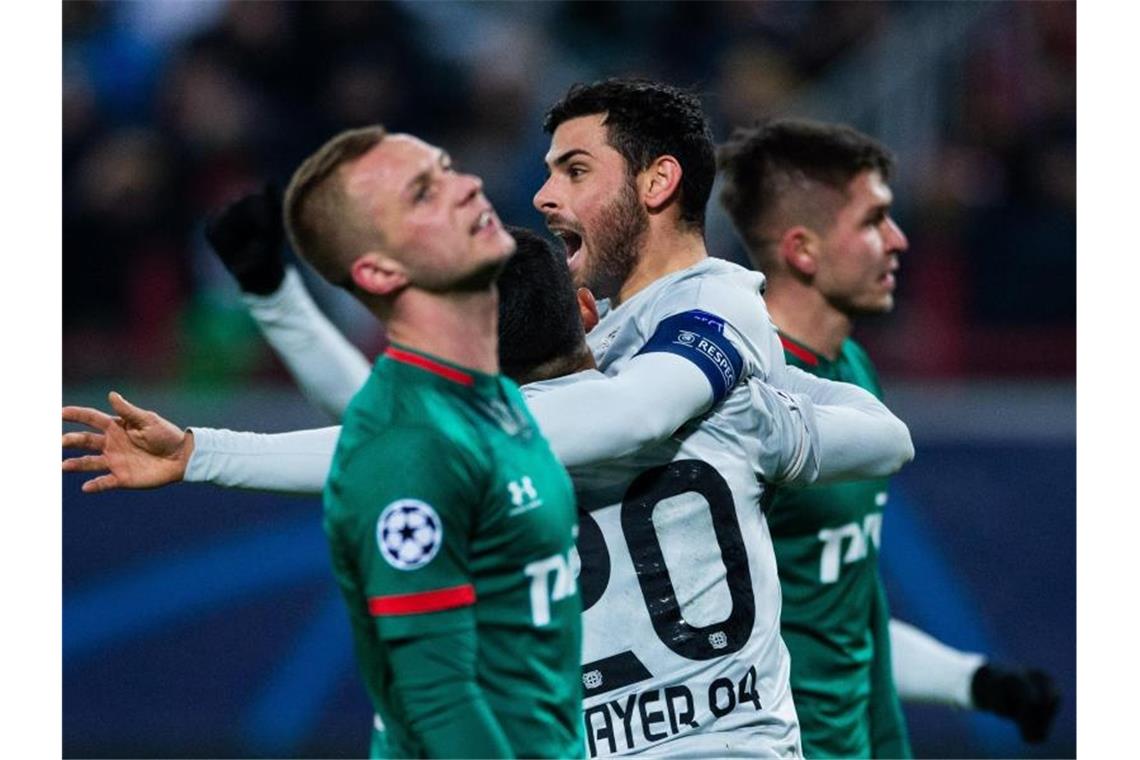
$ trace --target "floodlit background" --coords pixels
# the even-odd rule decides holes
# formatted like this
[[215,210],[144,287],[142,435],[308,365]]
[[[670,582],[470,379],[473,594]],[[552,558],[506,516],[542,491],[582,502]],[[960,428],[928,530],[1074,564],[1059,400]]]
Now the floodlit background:
[[[267,179],[283,185],[300,159],[338,129],[377,121],[447,147],[460,167],[483,177],[487,194],[506,222],[542,228],[529,200],[544,178],[542,114],[573,83],[618,74],[641,74],[698,89],[720,140],[736,125],[779,114],[845,121],[883,140],[897,153],[896,217],[909,236],[894,314],[867,321],[856,333],[879,365],[888,402],[910,425],[919,451],[916,461],[894,480],[883,535],[883,560],[893,612],[957,646],[1051,670],[1066,694],[1050,743],[1029,748],[1004,721],[938,708],[908,708],[913,743],[919,756],[1075,756],[1075,665],[1076,14],[1074,3],[732,2],[669,3],[239,2],[64,2],[63,7],[63,393],[66,402],[102,405],[110,387],[180,423],[272,431],[329,423],[297,394],[242,309],[235,284],[204,246],[204,215]],[[65,756],[361,756],[367,751],[369,708],[354,668],[345,613],[332,581],[318,520],[319,502],[185,485],[159,491],[83,496],[80,477],[66,476],[63,509],[63,735]],[[323,305],[354,342],[373,355],[385,341],[376,323],[350,299],[309,278]],[[709,249],[718,256],[745,261],[713,193],[709,223]]]

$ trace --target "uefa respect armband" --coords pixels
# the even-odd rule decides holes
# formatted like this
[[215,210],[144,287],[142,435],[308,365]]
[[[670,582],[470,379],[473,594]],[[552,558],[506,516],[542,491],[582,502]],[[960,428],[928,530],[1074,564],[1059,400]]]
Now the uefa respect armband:
[[724,320],[703,310],[691,310],[671,316],[660,322],[656,330],[638,354],[657,352],[672,353],[690,360],[705,374],[713,388],[714,403],[721,401],[735,385],[743,368],[743,360],[740,354],[724,334]]

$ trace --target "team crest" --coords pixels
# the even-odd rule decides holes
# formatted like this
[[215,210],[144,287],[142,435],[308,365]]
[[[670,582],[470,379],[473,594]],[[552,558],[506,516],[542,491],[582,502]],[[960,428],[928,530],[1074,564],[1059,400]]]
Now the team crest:
[[441,519],[429,504],[415,499],[402,499],[389,504],[382,512],[378,520],[376,532],[380,553],[389,564],[400,570],[414,570],[427,564],[433,559],[442,543],[443,527]]

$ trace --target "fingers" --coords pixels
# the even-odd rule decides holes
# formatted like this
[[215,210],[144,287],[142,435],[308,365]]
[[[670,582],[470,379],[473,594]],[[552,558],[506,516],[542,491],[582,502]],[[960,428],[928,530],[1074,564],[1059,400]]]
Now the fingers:
[[126,400],[122,395],[112,390],[108,395],[109,402],[114,410],[128,425],[135,426],[142,426],[146,421],[147,411],[135,406]]
[[72,472],[82,472],[105,471],[109,469],[109,465],[106,457],[102,455],[87,455],[62,460],[62,467],[63,471]]
[[87,432],[69,432],[62,435],[62,448],[79,449],[102,452],[104,450],[105,438],[102,434]]
[[87,481],[82,485],[81,490],[85,493],[96,493],[111,490],[119,487],[119,481],[114,475],[108,474]]
[[101,430],[106,430],[113,422],[112,418],[108,415],[96,409],[85,407],[65,406],[62,410],[62,419],[67,422],[72,422],[86,425]]

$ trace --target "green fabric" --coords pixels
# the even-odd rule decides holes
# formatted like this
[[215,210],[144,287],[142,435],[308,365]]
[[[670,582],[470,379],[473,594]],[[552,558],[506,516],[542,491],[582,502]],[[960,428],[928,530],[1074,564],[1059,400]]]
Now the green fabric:
[[[899,702],[891,677],[888,629],[889,613],[879,574],[878,549],[883,509],[887,498],[886,478],[796,489],[778,488],[768,515],[782,589],[781,633],[791,655],[791,683],[800,724],[805,757],[910,757],[911,753]],[[866,353],[852,340],[844,341],[839,357],[833,362],[784,336],[786,361],[819,377],[853,383],[881,397],[877,375]]]
[[[400,758],[492,750],[501,736],[515,755],[530,757],[581,757],[580,604],[571,566],[577,513],[570,481],[531,418],[516,387],[508,380],[452,366],[431,357],[419,357],[447,375],[384,355],[347,410],[325,493],[325,524],[336,578],[348,605],[358,661],[374,706],[386,727],[375,749]],[[429,561],[396,559],[380,545],[391,506],[437,517],[442,530]],[[406,599],[437,599],[455,589],[474,591],[475,603],[451,603],[438,611],[393,610]],[[455,658],[465,650],[473,653],[469,668]]]

